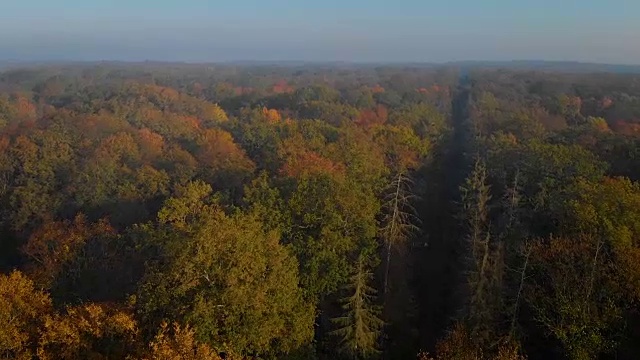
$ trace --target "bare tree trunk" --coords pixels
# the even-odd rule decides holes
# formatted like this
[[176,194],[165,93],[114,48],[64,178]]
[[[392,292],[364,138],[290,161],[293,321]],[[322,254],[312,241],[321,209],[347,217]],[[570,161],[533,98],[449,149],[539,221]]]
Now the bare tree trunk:
[[512,312],[512,316],[509,334],[509,340],[511,340],[514,335],[517,317],[517,313],[519,308],[520,297],[524,287],[524,283],[530,255],[532,250],[530,245],[526,251],[526,255],[524,264],[520,274],[520,281],[518,290],[516,298],[514,304]]
[[383,294],[387,294],[388,290],[388,280],[390,271],[391,253],[392,248],[391,246],[391,242],[387,242],[387,247],[386,251],[387,251],[386,257],[385,272],[384,283]]
[[597,264],[599,253],[603,245],[603,241],[600,239],[597,246],[596,251],[593,258],[592,267],[586,294],[585,299],[585,303],[584,310],[588,309],[587,305],[593,289],[593,286],[595,275]]

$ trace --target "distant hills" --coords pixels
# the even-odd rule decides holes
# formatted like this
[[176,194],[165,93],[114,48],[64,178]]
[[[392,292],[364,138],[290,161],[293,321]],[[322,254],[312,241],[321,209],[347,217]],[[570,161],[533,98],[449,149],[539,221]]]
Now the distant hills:
[[595,72],[628,73],[640,73],[640,65],[601,64],[597,63],[592,63],[565,61],[522,60],[516,60],[512,61],[472,61],[450,62],[445,64],[449,65],[472,68],[483,68],[506,69],[529,70],[554,71],[569,72],[578,72],[582,73]]
[[508,61],[458,61],[437,63],[423,62],[358,62],[336,61],[298,61],[292,60],[276,61],[243,60],[206,63],[172,62],[153,61],[137,62],[115,61],[32,61],[0,60],[0,72],[9,69],[54,66],[91,66],[100,65],[123,66],[132,65],[143,66],[147,65],[156,67],[169,66],[189,67],[206,65],[247,66],[312,67],[337,67],[341,68],[366,67],[416,67],[420,68],[431,67],[459,67],[469,69],[474,68],[516,70],[529,70],[559,72],[588,73],[598,72],[617,73],[627,73],[640,74],[640,65],[606,64],[571,61],[518,60]]

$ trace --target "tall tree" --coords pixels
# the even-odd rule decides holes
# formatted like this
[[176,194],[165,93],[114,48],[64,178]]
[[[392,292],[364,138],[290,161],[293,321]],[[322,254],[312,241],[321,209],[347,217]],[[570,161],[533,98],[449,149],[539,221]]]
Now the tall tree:
[[464,317],[472,337],[481,342],[490,338],[495,330],[496,317],[500,311],[501,294],[504,249],[502,242],[492,239],[490,224],[490,187],[487,183],[487,171],[483,159],[477,158],[473,170],[461,188],[463,205],[463,217],[466,224],[468,233],[465,239],[466,294],[468,298],[463,309]]
[[148,227],[149,241],[155,243],[159,251],[158,261],[150,267],[148,274],[141,285],[139,293],[139,309],[146,323],[158,325],[164,318],[189,324],[194,328],[198,339],[217,349],[244,355],[263,356],[287,353],[306,345],[312,336],[314,313],[312,305],[304,300],[298,284],[297,261],[280,242],[278,231],[265,229],[254,214],[237,213],[227,216],[211,195],[211,186],[196,181],[187,185],[165,203],[158,216],[158,224],[155,228]]
[[411,190],[413,182],[409,176],[400,171],[393,179],[389,185],[386,192],[383,204],[383,217],[382,222],[383,226],[380,230],[385,247],[384,291],[387,292],[389,287],[389,274],[393,247],[404,245],[419,228],[416,224],[420,222],[412,203],[416,199]]
[[339,337],[344,352],[350,355],[355,359],[365,359],[379,352],[377,346],[384,323],[380,318],[381,309],[375,304],[376,298],[376,290],[369,285],[374,275],[367,268],[367,262],[366,255],[361,255],[358,260],[348,285],[344,288],[350,295],[341,300],[344,316],[332,319],[337,328],[332,333]]

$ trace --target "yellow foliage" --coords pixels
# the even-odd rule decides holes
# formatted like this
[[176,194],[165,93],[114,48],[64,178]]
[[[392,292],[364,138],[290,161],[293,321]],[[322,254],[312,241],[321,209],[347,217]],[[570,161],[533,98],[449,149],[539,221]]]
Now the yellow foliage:
[[66,314],[56,314],[46,316],[39,341],[38,352],[38,357],[43,360],[52,359],[69,359],[90,358],[94,359],[107,358],[123,358],[135,345],[138,331],[136,324],[131,315],[122,311],[103,305],[91,304],[66,309]]
[[[34,288],[33,282],[17,270],[8,275],[0,275],[0,354],[0,358],[30,360],[37,356],[38,360],[69,359],[133,359],[156,360],[220,360],[218,353],[209,347],[196,341],[194,331],[189,327],[184,327],[174,323],[170,329],[165,322],[150,345],[142,344],[136,322],[130,313],[111,305],[91,303],[68,308],[62,313],[54,312],[49,295]],[[228,354],[227,359],[236,359]]]
[[224,122],[228,121],[228,117],[224,110],[215,104],[208,104],[204,108],[201,115],[205,120],[212,122]]
[[489,355],[481,350],[482,349],[475,344],[472,338],[464,326],[457,324],[445,338],[436,344],[436,356],[432,357],[429,353],[423,352],[418,355],[418,360],[526,360],[526,358],[520,354],[520,348],[516,343],[510,342],[506,342],[498,346],[497,350],[493,350]]
[[111,160],[112,161],[119,161],[122,159],[137,159],[139,156],[139,151],[137,143],[129,133],[124,132],[120,132],[105,139],[101,142],[96,150],[96,157],[101,161]]
[[603,118],[599,117],[590,117],[587,119],[590,126],[594,129],[601,132],[611,132],[611,130],[608,125],[607,121]]
[[220,360],[221,358],[218,353],[205,344],[199,343],[195,340],[195,332],[188,326],[182,327],[176,323],[170,328],[166,322],[162,324],[159,332],[149,346],[150,350],[148,355],[143,360]]
[[404,126],[398,126],[384,125],[376,127],[375,132],[374,139],[381,149],[384,149],[386,160],[391,167],[402,171],[404,169],[415,169],[419,166],[423,157],[427,155],[430,147],[430,142],[426,139],[421,139],[415,134],[411,128]]
[[626,249],[632,246],[636,247],[640,245],[640,185],[625,178],[605,178],[600,182],[591,182],[582,180],[577,182],[575,191],[577,198],[569,202],[568,207],[569,211],[568,218],[565,222],[567,229],[577,233],[588,233],[594,231],[605,236],[607,240],[617,249]]
[[262,111],[264,116],[268,123],[273,124],[279,123],[282,119],[280,114],[277,110],[273,109],[269,109],[265,107],[264,107]]
[[499,347],[497,355],[492,360],[526,360],[526,357],[520,354],[520,348],[514,344],[506,344]]
[[201,163],[214,169],[234,169],[242,171],[252,171],[254,167],[253,163],[246,155],[244,151],[234,140],[232,134],[226,131],[217,129],[210,129],[204,131],[199,142],[200,148],[198,154],[198,158]]
[[448,336],[437,344],[437,360],[444,360],[455,359],[460,360],[478,360],[483,359],[482,352],[473,342],[470,335],[464,326],[458,324],[453,329],[448,335]]
[[0,358],[30,359],[37,342],[38,330],[42,317],[52,310],[51,300],[47,294],[35,289],[33,282],[16,270],[8,275],[0,275]]

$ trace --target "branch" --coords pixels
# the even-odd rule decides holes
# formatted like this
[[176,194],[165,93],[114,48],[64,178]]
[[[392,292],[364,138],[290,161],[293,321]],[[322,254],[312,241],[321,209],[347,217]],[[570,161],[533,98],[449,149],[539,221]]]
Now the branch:
[[526,273],[528,265],[530,255],[532,251],[533,247],[530,245],[527,250],[524,264],[520,275],[521,275],[519,287],[513,309],[512,314],[512,318],[509,335],[509,341],[512,338],[515,328],[516,321],[520,298],[524,285],[526,277]]

